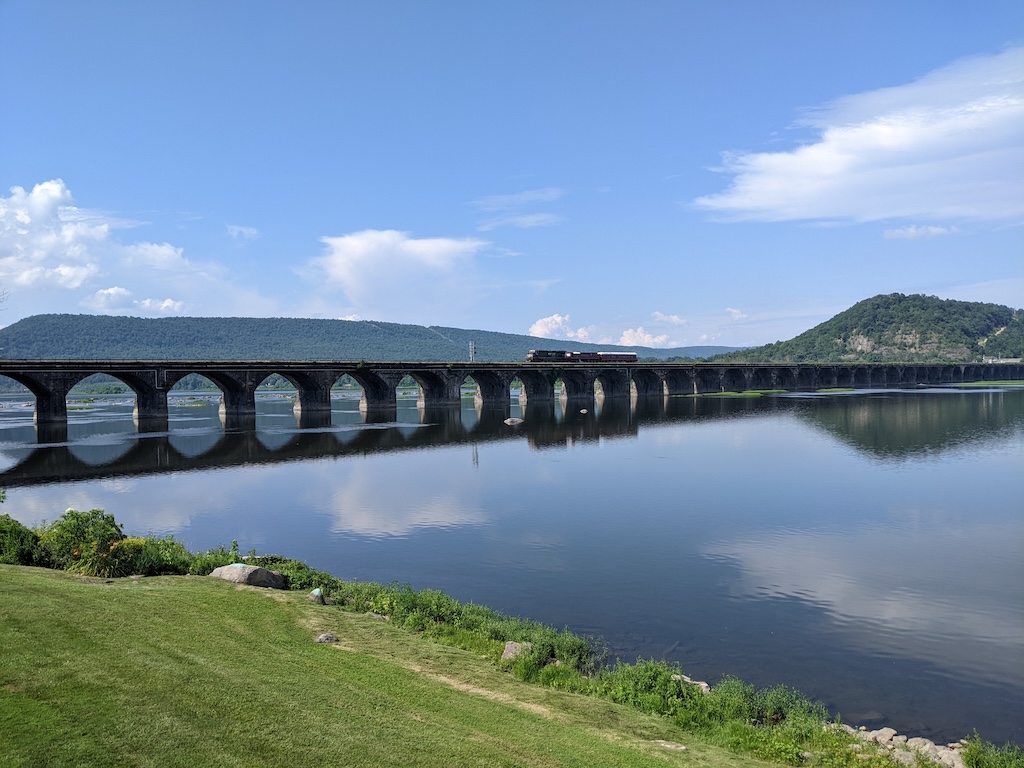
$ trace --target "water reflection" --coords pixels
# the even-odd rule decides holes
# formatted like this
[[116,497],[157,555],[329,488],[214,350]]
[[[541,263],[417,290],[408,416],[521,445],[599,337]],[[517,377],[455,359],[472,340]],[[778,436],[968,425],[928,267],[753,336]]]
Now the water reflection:
[[[928,662],[954,676],[1024,687],[1024,611],[1007,609],[1007,594],[993,587],[1024,584],[1019,521],[994,521],[981,524],[935,519],[928,524],[904,530],[874,525],[846,531],[775,531],[757,536],[715,542],[705,547],[705,555],[737,565],[741,574],[733,586],[734,597],[760,599],[788,598],[807,602],[825,611],[835,625],[836,642],[885,655]],[[982,570],[976,566],[981,553],[988,561]]]
[[1024,424],[1024,399],[1005,389],[966,391],[948,388],[930,390],[926,393],[901,391],[860,392],[838,397],[800,396],[805,406],[797,411],[802,418],[858,449],[880,459],[901,459],[924,456],[936,452],[965,449],[978,440],[1007,439]]
[[128,405],[95,402],[73,415],[68,442],[37,445],[29,409],[0,407],[0,486],[9,488],[4,510],[29,525],[53,518],[68,506],[107,508],[132,532],[174,533],[196,550],[238,539],[243,549],[291,554],[345,578],[404,582],[443,589],[462,599],[603,636],[622,659],[665,655],[706,680],[734,673],[759,685],[785,683],[822,698],[851,720],[949,740],[978,727],[988,739],[1024,738],[1012,714],[1024,710],[1024,531],[1017,478],[1024,455],[1024,390],[879,393],[820,397],[713,397],[597,402],[596,407],[564,409],[561,403],[511,411],[523,424],[505,424],[508,413],[475,408],[423,410],[409,399],[387,414],[362,414],[353,399],[337,400],[330,424],[300,430],[289,398],[261,399],[253,430],[224,429],[213,401],[176,408],[168,434],[136,435]]

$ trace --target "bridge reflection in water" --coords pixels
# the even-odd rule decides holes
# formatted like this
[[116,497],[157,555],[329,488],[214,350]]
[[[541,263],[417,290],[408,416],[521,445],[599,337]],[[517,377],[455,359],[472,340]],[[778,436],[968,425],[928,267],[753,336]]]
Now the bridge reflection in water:
[[[780,409],[795,410],[804,422],[844,440],[860,451],[882,459],[954,447],[965,440],[963,424],[976,423],[978,409],[983,409],[991,429],[998,433],[1024,421],[1022,398],[1004,398],[1002,389],[983,392],[863,392],[841,396],[690,397],[600,398],[591,409],[560,401],[528,404],[513,410],[522,416],[522,424],[507,423],[507,411],[477,405],[417,407],[418,422],[398,421],[396,410],[359,412],[334,410],[336,422],[308,428],[291,409],[289,400],[278,397],[276,408],[259,426],[255,419],[244,428],[228,427],[181,428],[162,433],[111,432],[106,421],[107,434],[68,442],[33,444],[27,440],[0,446],[0,452],[14,463],[0,474],[0,488],[7,488],[311,460],[507,440],[525,440],[536,450],[550,450],[598,440],[636,437],[641,427],[688,421],[763,415]],[[914,398],[918,443],[909,440],[899,424],[891,424],[886,405],[893,397]],[[29,434],[30,425],[20,428],[23,438]]]
[[594,402],[597,391],[603,398],[650,398],[757,390],[811,391],[826,388],[916,387],[979,381],[1010,381],[1024,378],[1023,363],[965,363],[957,364],[867,363],[822,364],[800,363],[684,363],[650,362],[583,364],[541,363],[276,361],[0,360],[0,372],[31,391],[40,442],[64,442],[67,438],[68,394],[85,379],[97,373],[115,377],[129,387],[135,395],[135,419],[139,432],[162,433],[169,428],[169,396],[174,387],[190,374],[202,375],[219,388],[227,429],[248,429],[256,413],[256,392],[271,374],[281,376],[295,388],[295,408],[305,429],[331,425],[333,387],[346,376],[361,388],[362,407],[370,414],[395,411],[400,384],[409,377],[417,383],[420,406],[431,408],[460,405],[466,383],[472,379],[479,402],[487,408],[509,411],[512,383],[519,382],[521,401],[541,406],[554,402],[558,388],[569,401],[583,407]]

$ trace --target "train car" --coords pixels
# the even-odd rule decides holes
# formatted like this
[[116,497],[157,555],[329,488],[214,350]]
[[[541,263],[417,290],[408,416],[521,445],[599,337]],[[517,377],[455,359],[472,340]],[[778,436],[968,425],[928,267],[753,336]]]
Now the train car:
[[526,358],[528,362],[569,362],[592,363],[611,362],[620,363],[637,361],[637,354],[632,352],[572,352],[564,350],[530,350]]
[[552,362],[565,361],[569,359],[570,353],[564,350],[530,350],[526,358],[527,362]]

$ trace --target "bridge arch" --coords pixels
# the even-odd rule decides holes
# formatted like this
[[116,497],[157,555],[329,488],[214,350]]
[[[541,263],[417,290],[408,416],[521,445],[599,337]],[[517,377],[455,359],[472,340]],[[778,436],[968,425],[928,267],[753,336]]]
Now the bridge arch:
[[663,372],[646,369],[632,369],[630,380],[630,394],[639,398],[662,397],[666,394],[666,384]]
[[466,373],[459,382],[460,389],[470,377],[475,382],[477,389],[475,400],[485,408],[507,410],[510,405],[510,391],[512,380],[514,376],[508,373],[491,371],[484,369],[474,369]]
[[594,386],[600,396],[605,398],[614,397],[628,397],[631,393],[631,378],[627,370],[617,369],[602,369],[597,371],[594,377]]
[[531,403],[535,405],[553,403],[554,397],[554,390],[557,374],[543,369],[519,369],[514,372],[515,376],[522,382],[523,388],[519,399],[527,404]]
[[727,368],[722,372],[721,379],[721,389],[725,392],[742,392],[751,388],[745,370],[738,368]]
[[702,367],[695,370],[694,375],[694,394],[699,394],[717,392],[722,391],[722,382],[719,370],[715,368]]
[[664,384],[667,396],[676,396],[693,395],[696,391],[695,369],[691,367],[685,368],[675,368],[666,370],[664,376]]
[[563,385],[564,397],[570,400],[593,400],[594,396],[596,376],[586,369],[563,368],[558,373]]

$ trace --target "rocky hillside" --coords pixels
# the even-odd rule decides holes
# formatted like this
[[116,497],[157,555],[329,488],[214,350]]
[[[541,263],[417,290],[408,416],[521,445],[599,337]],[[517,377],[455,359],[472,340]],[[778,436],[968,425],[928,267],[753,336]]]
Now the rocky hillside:
[[1024,310],[988,303],[945,300],[923,295],[898,294],[878,295],[860,302],[829,320],[790,340],[719,356],[714,359],[753,362],[774,362],[779,361],[812,362],[866,361],[880,362],[978,361],[989,358],[1019,358],[1024,356]]

